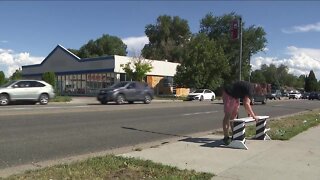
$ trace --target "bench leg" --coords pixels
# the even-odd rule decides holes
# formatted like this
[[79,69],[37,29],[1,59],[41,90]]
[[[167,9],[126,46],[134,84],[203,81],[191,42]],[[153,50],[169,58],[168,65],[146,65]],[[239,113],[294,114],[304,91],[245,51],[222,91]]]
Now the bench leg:
[[264,140],[271,140],[270,136],[266,133],[266,132],[270,130],[270,129],[271,128],[267,129],[265,133],[265,137]]
[[266,125],[267,119],[260,119],[256,124],[256,134],[255,139],[260,140],[271,140],[271,139],[267,134],[266,132],[270,130],[270,128],[268,129],[266,129]]
[[245,144],[245,122],[235,122],[237,121],[233,122],[233,134],[231,143],[227,146],[230,147],[239,149],[243,149],[247,150],[248,148]]
[[237,140],[232,140],[230,144],[227,146],[230,147],[239,149],[243,149],[248,150],[248,148],[245,144],[245,140],[241,141]]

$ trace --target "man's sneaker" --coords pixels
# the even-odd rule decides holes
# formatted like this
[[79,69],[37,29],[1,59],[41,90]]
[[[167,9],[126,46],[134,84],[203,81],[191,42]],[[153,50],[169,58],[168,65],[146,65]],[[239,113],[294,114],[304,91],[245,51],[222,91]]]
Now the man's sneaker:
[[230,137],[226,136],[228,137],[224,137],[223,141],[225,145],[229,145],[231,141]]

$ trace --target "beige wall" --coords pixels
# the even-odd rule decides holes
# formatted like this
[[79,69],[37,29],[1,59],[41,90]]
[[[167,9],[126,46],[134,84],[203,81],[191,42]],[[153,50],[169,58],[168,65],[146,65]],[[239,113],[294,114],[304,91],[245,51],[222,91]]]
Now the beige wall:
[[[154,88],[155,94],[156,95],[172,95],[173,93],[173,88],[171,87],[164,87],[162,82],[160,81],[165,77],[159,76],[147,76],[147,81],[148,85]],[[189,94],[190,90],[189,88],[176,88],[176,96],[187,96]]]
[[179,96],[187,96],[189,94],[190,90],[189,88],[176,88],[176,95]]
[[147,76],[147,83],[154,89],[155,95],[161,95],[168,94],[172,94],[172,88],[170,87],[164,87],[162,82],[160,81],[165,77],[159,76]]
[[[176,68],[179,64],[180,63],[165,62],[167,61],[152,60],[146,59],[143,61],[150,62],[153,68],[152,68],[151,72],[147,73],[147,75],[166,76],[174,76],[176,72]],[[115,65],[114,70],[115,72],[124,73],[123,68],[122,70],[121,64],[126,64],[135,60],[136,58],[115,55]]]

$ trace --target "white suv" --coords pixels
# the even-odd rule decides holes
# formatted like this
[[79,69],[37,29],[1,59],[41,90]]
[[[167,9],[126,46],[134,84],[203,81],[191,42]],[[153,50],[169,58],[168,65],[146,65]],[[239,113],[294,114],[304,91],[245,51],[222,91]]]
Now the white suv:
[[53,87],[49,84],[43,81],[37,80],[18,80],[16,81],[12,81],[0,87],[0,105],[8,105],[10,102],[15,101],[29,101],[35,104],[38,102],[42,105],[44,105],[48,104],[49,100],[50,99],[54,97],[55,95]]
[[295,92],[290,92],[289,95],[289,99],[300,99],[302,95],[301,94],[301,93],[297,91]]

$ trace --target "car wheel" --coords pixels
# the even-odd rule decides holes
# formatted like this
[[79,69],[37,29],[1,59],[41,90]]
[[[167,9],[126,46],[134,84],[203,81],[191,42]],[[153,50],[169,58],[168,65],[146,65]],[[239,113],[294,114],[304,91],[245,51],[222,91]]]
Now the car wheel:
[[149,104],[151,102],[151,98],[150,95],[146,94],[148,95],[145,95],[144,99],[144,103],[147,104]]
[[105,100],[100,101],[101,104],[105,104],[109,103]]
[[122,96],[121,94],[117,96],[116,99],[116,104],[119,104],[117,105],[123,104],[125,100],[123,94]]
[[9,104],[10,100],[9,101],[9,96],[5,94],[1,94],[0,97],[0,105],[4,106]]
[[204,100],[204,97],[202,95],[199,100],[202,101]]
[[46,94],[41,94],[39,98],[39,103],[42,105],[47,105],[49,101],[49,96]]
[[265,97],[262,102],[262,104],[266,104],[267,99]]
[[134,104],[134,101],[128,101],[129,104]]

